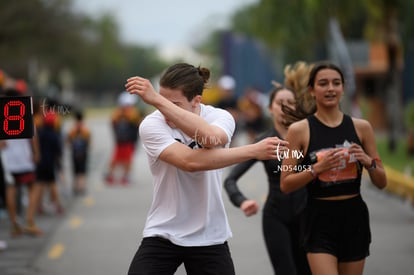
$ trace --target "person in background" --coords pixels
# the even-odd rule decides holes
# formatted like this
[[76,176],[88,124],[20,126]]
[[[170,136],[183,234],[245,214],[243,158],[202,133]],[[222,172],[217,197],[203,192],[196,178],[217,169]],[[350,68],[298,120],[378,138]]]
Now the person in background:
[[91,137],[89,128],[85,125],[84,120],[84,114],[80,111],[75,111],[75,123],[69,131],[67,137],[67,143],[69,144],[71,153],[72,161],[72,167],[74,179],[73,188],[73,193],[76,197],[76,195],[81,195],[85,194],[86,190],[86,184],[87,166],[90,144]]
[[[41,194],[46,186],[50,194],[50,199],[54,206],[56,213],[60,214],[64,213],[56,180],[59,167],[55,165],[61,162],[62,152],[62,146],[60,134],[55,129],[57,114],[53,112],[47,112],[43,121],[43,126],[37,129],[39,142],[40,154],[40,158],[36,168],[37,179],[41,186]],[[39,209],[43,210],[43,198],[40,198],[39,205]]]
[[[5,175],[3,167],[3,161],[1,157],[0,158],[0,210],[3,211],[3,209],[7,209],[6,206],[6,182]],[[0,240],[0,251],[6,250],[8,245],[6,240]],[[6,142],[2,140],[0,140],[0,151],[6,146]],[[1,70],[0,72],[0,79],[1,77]]]
[[137,98],[124,91],[119,95],[118,102],[119,106],[112,115],[112,122],[111,120],[115,141],[115,146],[108,173],[106,176],[106,182],[113,185],[116,181],[115,176],[115,170],[119,165],[122,169],[123,174],[121,180],[121,184],[126,185],[130,183],[130,174],[132,161],[138,139],[138,128],[141,120],[141,116],[135,106]]
[[[11,233],[12,237],[17,237],[24,233],[34,236],[40,236],[44,234],[37,226],[35,220],[35,216],[39,199],[40,198],[41,186],[36,180],[36,164],[40,158],[38,135],[35,133],[34,137],[30,139],[10,139],[5,141],[5,146],[1,151],[1,155],[4,167],[5,174],[12,176],[6,178],[6,202],[11,224]],[[22,199],[17,195],[18,189],[27,187],[28,204],[25,210],[26,219],[26,224],[22,227],[17,220],[18,213],[17,208],[20,203],[17,199]],[[18,96],[22,93],[10,87],[6,92],[6,96]]]
[[[5,178],[2,158],[0,156],[0,211],[3,211],[7,209],[6,204],[6,182]],[[3,87],[5,80],[5,74],[1,69],[0,72],[0,95],[3,96]],[[7,249],[7,242],[3,240],[0,240],[0,251]],[[2,140],[0,140],[0,150],[6,146],[6,142]]]
[[[265,243],[270,260],[275,274],[282,275],[311,274],[306,258],[305,252],[300,243],[307,194],[304,188],[299,189],[291,194],[284,194],[280,189],[280,175],[282,169],[281,160],[275,159],[269,160],[262,160],[268,181],[268,194],[263,208],[262,219],[262,226]],[[282,110],[282,106],[286,106],[292,109],[295,109],[295,94],[292,90],[274,82],[274,87],[269,96],[269,100],[268,109],[273,122],[273,127],[269,129],[258,137],[255,142],[259,141],[265,138],[275,136],[285,140],[287,129],[285,115]],[[244,213],[248,217],[256,214],[259,208],[259,204],[254,200],[246,198],[238,187],[237,182],[258,160],[256,159],[251,159],[233,167],[224,182],[225,189],[233,205],[240,208]]]
[[215,105],[215,107],[228,111],[233,117],[235,121],[236,125],[235,131],[233,137],[231,147],[237,144],[236,140],[239,135],[242,126],[240,118],[240,111],[238,107],[238,101],[237,96],[235,93],[236,85],[236,81],[232,76],[228,75],[223,75],[218,79],[217,84],[220,94],[219,100]]
[[[49,131],[52,127],[56,133],[56,134],[59,139],[59,143],[63,145],[63,120],[62,116],[67,111],[66,106],[62,105],[55,97],[47,97],[40,100],[34,100],[33,105],[34,110],[33,114],[33,118],[34,124],[36,129],[41,129],[45,128],[46,117],[54,122],[51,126],[52,121],[47,122],[50,123],[47,127]],[[61,157],[59,157],[53,165],[55,170],[56,177],[55,184],[59,185],[62,189],[64,191],[68,190]],[[43,203],[39,201],[38,214],[44,214],[45,210],[43,207]],[[43,202],[43,193],[46,188],[42,188],[40,197],[41,197]],[[68,193],[63,192],[63,196]],[[54,191],[50,190],[52,195]],[[58,211],[59,213],[63,208]],[[46,185],[48,187],[52,186]],[[55,209],[58,210],[59,208]]]
[[[384,189],[387,183],[385,172],[379,156],[372,127],[368,121],[351,117],[343,113],[340,108],[340,101],[344,91],[344,77],[340,68],[330,62],[317,62],[313,67],[309,75],[308,84],[308,92],[313,98],[314,108],[307,114],[303,112],[296,112],[296,120],[289,127],[286,138],[289,143],[290,152],[299,152],[304,155],[300,157],[290,156],[284,159],[282,165],[289,167],[302,167],[299,169],[283,170],[281,176],[281,190],[287,194],[306,186],[308,193],[304,239],[305,249],[312,274],[327,274],[354,275],[363,274],[365,260],[370,252],[371,235],[368,208],[362,197],[360,192],[362,169],[366,169],[372,183],[379,189]],[[297,102],[296,111],[303,106],[302,102]],[[301,119],[297,114],[305,114]],[[295,113],[289,112],[294,119]]]
[[229,112],[233,117],[236,122],[238,121],[239,113],[237,103],[237,98],[235,94],[236,82],[234,78],[232,76],[228,75],[224,75],[219,78],[219,79],[217,83],[221,94],[219,102],[218,102],[216,107],[223,109]]
[[263,99],[262,100],[263,95],[259,90],[253,87],[248,87],[244,92],[244,94],[239,98],[238,103],[238,108],[240,112],[240,120],[244,130],[246,131],[248,138],[248,142],[250,143],[254,141],[257,135],[261,133],[267,129],[267,121],[264,112],[264,107],[262,103]]
[[227,241],[232,235],[222,199],[222,168],[251,158],[262,159],[275,158],[278,143],[282,150],[287,144],[277,138],[268,138],[258,143],[235,148],[228,148],[235,128],[234,119],[228,111],[201,103],[202,93],[211,74],[207,68],[194,66],[186,63],[179,63],[171,66],[161,76],[159,94],[155,91],[150,81],[139,76],[129,78],[126,85],[127,91],[133,94],[137,94],[148,104],[154,106],[157,110],[145,117],[139,128],[140,138],[147,156],[154,182],[154,191],[152,204],[148,213],[141,244],[130,265],[128,275],[145,274],[174,274],[180,265],[184,264],[187,274],[236,274]]

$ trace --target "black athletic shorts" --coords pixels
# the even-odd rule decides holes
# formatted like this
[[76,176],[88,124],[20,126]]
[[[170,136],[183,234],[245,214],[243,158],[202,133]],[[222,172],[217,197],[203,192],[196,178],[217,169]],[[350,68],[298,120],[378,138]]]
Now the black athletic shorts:
[[166,239],[158,237],[147,237],[142,240],[141,244],[130,265],[128,275],[173,275],[181,264],[183,264],[188,275],[198,275],[202,274],[221,275],[235,275],[234,267],[227,242],[218,245],[186,247],[176,245]]
[[346,262],[362,260],[369,255],[369,248],[371,241],[371,233],[370,229],[368,208],[359,194],[358,196],[344,200],[323,200],[313,199],[308,202],[304,242],[306,252],[311,253],[327,253],[336,256],[339,262]]
[[73,171],[75,175],[84,174],[86,173],[87,167],[87,159],[85,158],[73,158],[72,161],[73,167]]
[[56,180],[55,171],[54,167],[50,168],[43,168],[37,167],[36,174],[36,179],[41,182],[51,183],[55,181]]

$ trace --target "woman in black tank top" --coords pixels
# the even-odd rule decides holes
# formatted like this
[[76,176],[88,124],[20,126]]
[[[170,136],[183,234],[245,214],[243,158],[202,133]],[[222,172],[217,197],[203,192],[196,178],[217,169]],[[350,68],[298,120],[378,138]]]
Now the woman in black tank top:
[[[301,230],[303,225],[303,211],[306,205],[306,189],[302,188],[289,194],[284,194],[280,189],[281,161],[274,159],[262,161],[267,176],[268,186],[268,194],[263,207],[262,220],[262,224],[263,234],[267,251],[275,274],[282,275],[311,275],[305,252],[299,242]],[[268,130],[257,138],[255,142],[263,139],[267,137],[275,136],[284,139],[287,132],[287,128],[284,123],[284,115],[281,107],[285,105],[295,107],[295,97],[294,92],[280,85],[276,85],[271,94],[270,92],[268,110],[272,117],[273,127]],[[233,167],[224,182],[224,187],[233,205],[240,208],[244,213],[248,217],[257,213],[259,206],[255,200],[246,198],[242,192],[238,187],[237,182],[258,160],[252,159]]]
[[[368,121],[349,117],[340,110],[339,103],[344,91],[344,78],[340,69],[333,64],[320,62],[314,65],[309,75],[308,91],[314,100],[314,107],[305,119],[306,112],[299,112],[293,113],[287,109],[288,113],[302,119],[293,123],[289,128],[286,139],[289,143],[290,153],[283,161],[282,165],[290,169],[282,169],[281,180],[281,191],[288,193],[305,186],[308,191],[308,201],[306,209],[306,219],[304,243],[309,263],[313,274],[362,274],[366,257],[369,255],[369,247],[371,240],[368,209],[360,194],[361,174],[363,168],[367,169],[371,182],[380,189],[386,187],[386,176],[376,146],[373,129]],[[303,102],[298,102],[297,110],[303,110]]]

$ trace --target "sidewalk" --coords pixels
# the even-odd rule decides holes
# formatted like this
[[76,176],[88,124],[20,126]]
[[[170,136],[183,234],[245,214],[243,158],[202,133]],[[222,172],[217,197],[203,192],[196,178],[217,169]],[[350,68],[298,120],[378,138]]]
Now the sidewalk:
[[414,179],[413,177],[409,177],[391,168],[386,166],[385,168],[388,182],[386,189],[389,192],[397,195],[403,198],[409,200],[413,205],[414,203]]
[[[2,212],[5,214],[0,219],[0,240],[7,241],[7,248],[0,252],[0,275],[33,275],[34,271],[32,265],[36,259],[37,256],[46,246],[50,237],[51,237],[61,221],[65,218],[65,214],[61,215],[53,213],[49,213],[36,217],[36,222],[38,226],[44,232],[43,236],[38,237],[34,237],[24,234],[16,238],[12,238],[10,234],[10,228],[11,226],[6,212]],[[63,205],[66,213],[70,211],[70,207],[74,199],[72,198],[65,198],[61,197]],[[20,218],[22,224],[24,224],[22,218]]]

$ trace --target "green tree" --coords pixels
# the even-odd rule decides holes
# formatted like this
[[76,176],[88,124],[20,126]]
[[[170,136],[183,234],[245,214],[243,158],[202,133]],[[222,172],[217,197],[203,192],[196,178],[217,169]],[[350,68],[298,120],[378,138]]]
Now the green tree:
[[82,19],[70,14],[70,0],[64,0],[46,1],[36,0],[27,0],[22,3],[21,1],[0,1],[0,57],[2,61],[2,67],[12,74],[27,78],[27,64],[32,59],[36,59],[41,60],[53,68],[63,60],[70,56],[74,49],[71,45],[77,45],[81,47],[82,38],[77,31],[81,26]]
[[327,27],[329,19],[334,17],[339,21],[342,31],[347,39],[365,39],[372,41],[384,39],[387,23],[394,19],[402,26],[401,30],[402,39],[405,43],[414,36],[414,18],[409,14],[414,7],[414,2],[409,0],[349,0],[345,1],[333,0],[296,0],[292,1],[276,0],[262,0],[256,4],[245,7],[234,14],[232,20],[232,30],[260,39],[271,48],[282,48],[286,55],[286,63],[298,60],[315,59],[315,50],[326,41]]
[[328,22],[331,17],[336,17],[341,23],[345,21],[347,27],[344,31],[349,33],[353,31],[352,35],[357,35],[352,26],[359,24],[363,18],[360,14],[362,2],[357,0],[341,1],[335,1],[323,0],[319,1],[305,0],[286,1],[280,0],[262,0],[257,5],[253,5],[239,11],[233,17],[233,30],[258,38],[271,48],[280,48],[285,54],[285,62],[288,63],[298,60],[307,60],[315,58],[315,52],[322,46],[326,39]]
[[296,0],[292,1],[276,0],[261,0],[260,2],[239,11],[233,17],[233,30],[259,39],[272,49],[279,48],[284,54],[281,61],[283,64],[295,62],[299,60],[312,61],[319,59],[318,53],[324,46],[327,40],[327,31],[328,21],[332,18],[337,19],[346,40],[356,39],[382,43],[386,45],[388,57],[388,67],[387,76],[385,80],[386,88],[379,92],[385,101],[387,110],[389,126],[389,148],[394,150],[396,139],[401,127],[402,113],[401,92],[402,88],[400,71],[397,62],[402,56],[404,47],[414,42],[414,17],[410,14],[414,7],[414,2],[410,0],[349,0],[345,1],[333,0]]
[[73,9],[71,0],[27,0],[23,1],[0,1],[0,67],[13,77],[28,79],[32,84],[36,84],[36,73],[45,69],[50,72],[50,82],[59,85],[60,72],[69,70],[74,77],[76,90],[87,91],[100,95],[105,91],[118,92],[122,90],[126,77],[138,72],[142,75],[152,77],[160,72],[164,65],[155,49],[133,45],[125,45],[118,36],[119,28],[115,19],[110,13],[101,15],[98,19],[94,19]]

